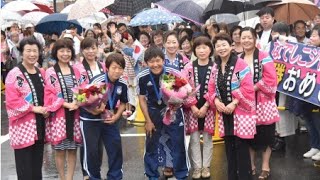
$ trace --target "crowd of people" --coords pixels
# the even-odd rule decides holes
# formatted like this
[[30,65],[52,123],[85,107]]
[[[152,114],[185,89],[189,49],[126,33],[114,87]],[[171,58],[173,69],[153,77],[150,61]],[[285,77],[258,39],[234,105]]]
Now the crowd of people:
[[[55,152],[55,163],[61,180],[73,180],[78,149],[80,149],[80,160],[84,179],[101,179],[100,169],[103,159],[102,155],[105,147],[108,158],[108,168],[107,179],[123,179],[123,159],[120,132],[118,124],[122,116],[132,121],[135,117],[138,102],[144,116],[146,133],[144,161],[145,175],[151,180],[157,180],[160,176],[159,167],[163,167],[163,176],[186,180],[190,171],[193,179],[209,178],[213,149],[212,136],[217,133],[224,139],[228,168],[228,180],[251,180],[256,173],[260,179],[267,179],[270,175],[270,160],[272,151],[285,150],[285,137],[295,134],[298,124],[307,128],[311,148],[302,156],[316,160],[315,165],[320,167],[320,128],[319,113],[311,111],[319,107],[277,92],[277,75],[273,60],[269,54],[271,41],[291,41],[320,47],[320,14],[315,17],[310,28],[305,21],[299,20],[290,26],[282,22],[275,22],[273,8],[266,7],[257,12],[261,22],[254,28],[237,26],[229,27],[225,24],[217,24],[214,18],[209,18],[202,27],[192,24],[178,23],[170,30],[164,26],[156,28],[150,26],[128,27],[125,23],[109,22],[105,28],[98,23],[80,35],[74,25],[64,31],[46,35],[35,32],[33,24],[27,24],[22,31],[19,25],[15,23],[5,31],[1,31],[1,64],[2,80],[5,84],[5,103],[9,120],[10,143],[14,151],[17,175],[19,180],[42,180],[42,167],[45,142],[51,144]],[[193,88],[200,86],[198,93],[186,101],[182,107],[176,110],[175,121],[169,125],[164,124],[162,110],[167,107],[160,92],[160,81],[163,75],[172,72],[181,73]],[[73,96],[72,88],[82,85],[100,83],[100,81],[110,85],[107,102],[103,102],[92,111],[79,107]],[[138,58],[134,57],[137,39],[145,50]],[[257,150],[262,152],[262,162],[258,169],[255,160]],[[109,109],[113,116],[102,120],[100,114]],[[288,111],[279,112],[277,106],[286,106]],[[215,131],[216,110],[218,114],[218,132]],[[190,135],[189,145],[186,144],[186,134]],[[203,146],[201,150],[201,134],[203,139]]]

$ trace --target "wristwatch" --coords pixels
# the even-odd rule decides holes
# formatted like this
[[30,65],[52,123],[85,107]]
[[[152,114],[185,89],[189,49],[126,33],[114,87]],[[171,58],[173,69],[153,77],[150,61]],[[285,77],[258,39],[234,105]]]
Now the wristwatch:
[[238,102],[236,103],[237,102],[232,102],[237,108]]
[[210,105],[206,103],[203,105],[208,108],[210,107]]

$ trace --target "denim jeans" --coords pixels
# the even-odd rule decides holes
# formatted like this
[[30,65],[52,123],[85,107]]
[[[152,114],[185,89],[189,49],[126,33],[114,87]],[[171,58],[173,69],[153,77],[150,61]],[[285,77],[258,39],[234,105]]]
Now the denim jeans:
[[311,148],[313,148],[320,149],[320,113],[318,112],[309,112],[311,113],[306,113],[304,114],[304,118],[306,122],[306,126],[309,134],[309,139]]

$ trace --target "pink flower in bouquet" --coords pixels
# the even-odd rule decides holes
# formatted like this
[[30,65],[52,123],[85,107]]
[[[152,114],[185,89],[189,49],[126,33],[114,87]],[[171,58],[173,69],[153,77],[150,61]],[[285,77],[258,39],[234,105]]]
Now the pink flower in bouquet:
[[81,86],[72,89],[75,99],[77,102],[79,106],[83,107],[88,110],[94,109],[95,108],[100,105],[101,102],[103,101],[107,101],[107,92],[108,88],[105,83],[101,83],[97,84],[93,84]]
[[181,107],[186,100],[188,98],[196,94],[196,91],[200,88],[193,89],[186,79],[184,78],[179,74],[173,73],[169,73],[171,74],[165,75],[163,77],[161,83],[161,87],[160,89],[163,96],[163,99],[167,105],[167,108],[165,109],[163,123],[167,125],[171,124],[175,119],[176,110]]

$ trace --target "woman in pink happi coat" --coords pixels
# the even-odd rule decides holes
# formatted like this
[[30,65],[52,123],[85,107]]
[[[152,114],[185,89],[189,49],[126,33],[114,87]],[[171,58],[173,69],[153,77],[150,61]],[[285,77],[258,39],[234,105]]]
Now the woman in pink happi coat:
[[[71,89],[78,85],[79,73],[76,69],[72,68],[69,63],[71,59],[75,59],[75,51],[71,40],[65,38],[59,40],[54,44],[52,52],[52,57],[58,61],[54,66],[47,69],[45,81],[46,82],[45,91],[45,105],[51,113],[48,123],[46,125],[46,140],[52,144],[55,151],[55,160],[57,169],[59,173],[60,179],[65,180],[65,179],[69,180],[73,179],[74,171],[76,163],[77,146],[78,148],[82,142],[80,128],[78,107],[75,101],[73,101],[73,93]],[[67,170],[66,177],[64,170],[66,158],[67,158]]]
[[254,29],[249,27],[245,27],[247,28],[242,29],[240,34],[241,38],[240,42],[243,47],[244,51],[241,57],[248,64],[253,75],[254,88],[255,92],[256,104],[256,116],[257,114],[256,125],[257,133],[254,138],[250,143],[250,151],[251,159],[252,173],[255,174],[255,154],[257,150],[262,150],[262,171],[258,179],[266,179],[270,174],[270,169],[269,162],[271,155],[271,146],[274,142],[275,130],[275,123],[279,121],[280,119],[279,111],[278,111],[276,103],[275,98],[277,87],[277,76],[275,67],[273,61],[269,55],[265,52],[259,51],[256,47],[256,39],[257,35]]
[[254,90],[252,76],[250,69],[243,59],[238,58],[232,51],[232,41],[229,35],[224,33],[218,33],[215,37],[213,42],[217,56],[215,60],[217,69],[215,77],[210,79],[209,84],[208,92],[206,95],[207,101],[219,111],[219,130],[220,136],[224,138],[228,165],[228,180],[252,180],[248,139],[253,139],[256,132],[255,111],[255,103]]
[[[186,132],[190,135],[190,143],[189,145],[191,157],[190,157],[194,171],[191,177],[195,179],[204,178],[210,178],[210,165],[212,157],[213,147],[212,140],[212,136],[214,132],[215,110],[210,107],[204,96],[208,91],[208,85],[209,79],[216,75],[213,67],[214,63],[212,59],[213,49],[212,43],[208,37],[202,36],[195,39],[193,46],[193,51],[198,60],[190,62],[186,65],[182,71],[182,75],[189,80],[190,85],[194,88],[200,86],[200,88],[197,92],[196,96],[191,98],[190,99],[187,105],[189,107],[184,109],[185,119]],[[202,153],[201,152],[200,139],[200,134],[204,135],[203,136],[203,149]],[[201,154],[203,155],[201,158]]]
[[35,65],[39,59],[40,55],[41,46],[39,42],[32,38],[25,38],[20,43],[20,52],[22,56],[22,63],[10,71],[6,79],[6,88],[5,92],[6,104],[6,108],[9,120],[9,128],[10,144],[14,151],[17,175],[19,180],[42,180],[42,170],[45,134],[45,120],[49,115],[43,101],[44,93],[44,71],[35,67]]

